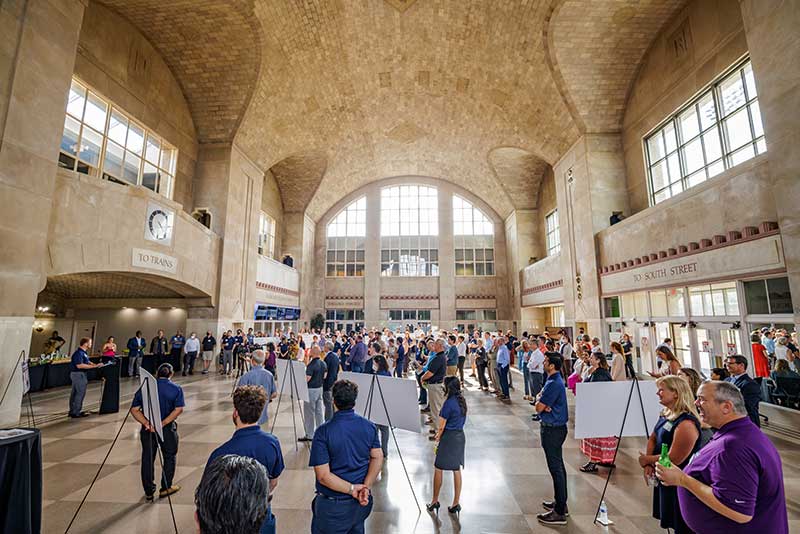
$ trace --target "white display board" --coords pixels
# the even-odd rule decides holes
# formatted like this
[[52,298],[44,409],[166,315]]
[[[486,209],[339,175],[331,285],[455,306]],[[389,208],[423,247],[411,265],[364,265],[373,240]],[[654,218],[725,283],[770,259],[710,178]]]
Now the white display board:
[[[387,410],[393,427],[414,432],[421,433],[419,407],[417,401],[417,388],[415,380],[383,376],[376,376],[380,384],[380,392],[377,382],[373,388],[370,414],[366,413],[370,392],[370,386],[375,375],[362,373],[342,372],[338,375],[339,380],[348,380],[357,384],[359,389],[355,409],[356,413],[365,417],[374,423],[388,426]],[[384,410],[384,401],[385,399],[386,410]],[[380,396],[383,392],[383,400]]]
[[27,360],[24,357],[21,361],[21,367],[23,386],[23,390],[22,394],[24,395],[28,393],[30,389],[30,381],[29,368]]
[[276,346],[276,351],[280,341],[277,337],[254,337],[253,342],[261,346],[265,349],[267,344],[271,342]]
[[[611,382],[578,383],[576,391],[575,424],[575,438],[615,437],[619,435],[632,383],[628,381]],[[657,388],[654,380],[640,380],[638,388],[641,392],[647,424],[647,430],[642,419],[642,410],[636,385],[633,390],[622,436],[626,437],[637,436],[649,436],[655,425],[663,408],[656,394]]]
[[[276,387],[279,393],[288,396],[292,393],[294,397],[309,403],[309,397],[306,376],[306,366],[300,361],[294,360],[276,359],[276,369],[278,377],[276,380]],[[291,379],[286,373],[290,363],[292,372],[294,376],[294,384]],[[290,387],[295,390],[291,392]]]
[[142,413],[150,422],[162,442],[164,441],[163,430],[161,423],[162,419],[160,408],[156,378],[143,368],[140,367],[140,378],[142,402]]

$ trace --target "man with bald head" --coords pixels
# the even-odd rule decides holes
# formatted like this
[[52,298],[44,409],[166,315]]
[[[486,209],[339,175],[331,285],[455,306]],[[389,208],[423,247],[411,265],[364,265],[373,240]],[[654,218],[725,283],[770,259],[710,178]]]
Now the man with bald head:
[[309,401],[304,404],[304,416],[305,436],[297,440],[303,442],[308,442],[312,441],[316,428],[320,426],[324,421],[324,411],[323,392],[324,381],[328,370],[326,365],[321,359],[321,350],[318,344],[313,344],[310,349],[310,360],[306,369],[306,378],[309,397]]
[[268,423],[268,405],[273,399],[277,397],[277,391],[273,374],[264,368],[264,364],[266,357],[265,351],[258,349],[251,354],[251,359],[252,365],[251,369],[240,378],[238,385],[243,386],[250,385],[263,387],[267,400],[264,406],[263,411],[258,421],[259,426]]
[[718,430],[709,443],[693,457],[683,471],[676,467],[666,468],[657,464],[656,473],[664,485],[677,486],[681,514],[689,527],[695,532],[728,534],[755,533],[788,534],[788,520],[780,455],[773,444],[749,418],[743,396],[737,387],[730,382],[712,381],[703,383],[698,389],[696,404],[702,421]]

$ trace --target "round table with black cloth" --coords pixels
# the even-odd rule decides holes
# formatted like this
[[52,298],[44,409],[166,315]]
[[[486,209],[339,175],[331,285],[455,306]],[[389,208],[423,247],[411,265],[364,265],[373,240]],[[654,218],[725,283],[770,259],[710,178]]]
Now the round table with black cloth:
[[40,430],[35,429],[31,429],[31,433],[7,439],[0,439],[0,511],[0,532],[20,534],[38,534],[41,530],[42,494],[42,455]]
[[451,430],[445,429],[441,437],[438,445],[434,464],[437,469],[448,471],[457,471],[464,465],[465,449],[465,435],[463,430]]

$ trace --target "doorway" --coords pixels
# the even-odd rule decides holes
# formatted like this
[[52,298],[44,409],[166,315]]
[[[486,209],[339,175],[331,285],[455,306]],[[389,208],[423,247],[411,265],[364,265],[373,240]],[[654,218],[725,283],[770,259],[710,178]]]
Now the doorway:
[[83,338],[88,338],[92,340],[92,345],[93,349],[90,353],[94,352],[96,327],[97,327],[97,321],[89,321],[83,320],[81,321],[75,321],[73,328],[72,343],[72,348],[70,349],[70,353],[74,352],[79,346],[80,340]]

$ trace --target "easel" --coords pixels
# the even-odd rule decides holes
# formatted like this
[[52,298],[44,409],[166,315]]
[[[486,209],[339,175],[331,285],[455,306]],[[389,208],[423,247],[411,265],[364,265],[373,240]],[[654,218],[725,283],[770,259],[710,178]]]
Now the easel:
[[[249,370],[249,358],[242,357],[242,354],[251,354],[249,353],[240,353],[236,357],[237,361],[236,368],[236,373],[234,377],[234,381],[233,386],[231,392],[231,397],[233,397],[233,394],[238,384],[239,379]],[[244,365],[248,367],[247,371],[242,372]]]
[[[0,406],[2,406],[15,375],[18,367],[19,369],[21,363],[25,357],[26,351],[23,349],[20,353],[16,362],[13,367],[3,393],[2,397],[0,397]],[[23,404],[26,395],[28,399],[28,406],[29,410],[27,415],[28,427],[32,428],[36,428],[36,426],[30,390],[28,390],[23,396]]]
[[[63,534],[68,534],[69,531],[86,500],[94,484],[97,480],[101,471],[110,455],[130,415],[133,403],[132,399],[131,405],[103,461],[98,469],[83,498],[66,529]],[[144,376],[144,380],[134,394],[134,399],[136,394],[140,392],[144,389],[146,393],[142,395],[149,394],[150,379]],[[170,495],[167,496],[168,501],[175,534],[179,534]],[[164,463],[162,449],[163,441],[160,441],[156,432],[156,438],[158,441],[158,454],[161,464],[163,478],[163,473]],[[153,403],[153,399],[149,399],[148,421],[152,423],[155,418],[152,409]],[[159,420],[156,424],[162,424]],[[156,397],[155,402],[159,402]]]
[[632,365],[626,361],[626,370],[631,374],[631,385],[622,422],[614,455],[599,502],[594,519],[593,524],[597,524],[600,511],[611,478],[613,473],[616,468],[616,461],[621,442],[630,405],[633,394],[634,388],[636,389],[641,409],[645,431],[649,436],[649,427],[647,423],[646,413],[644,408],[642,396],[640,389],[637,375]]
[[416,505],[418,509],[418,515],[421,515],[421,508],[418,502],[414,488],[402,456],[401,450],[398,443],[385,400],[380,381],[377,374],[372,374],[372,377],[365,410],[365,415],[368,420],[371,416],[374,396],[375,386],[377,383],[377,389],[380,395],[381,401],[387,420],[389,429],[398,453],[399,457]]
[[[287,375],[289,375],[290,403],[292,410],[292,419],[294,436],[295,450],[299,451],[296,424],[296,420],[294,403],[294,399],[297,398],[298,406],[301,401],[299,397],[299,392],[292,368],[294,360],[289,359],[284,375],[281,380],[281,385],[278,394],[278,400],[270,432],[274,434],[274,429],[279,415],[279,411]],[[301,423],[305,429],[303,411],[300,406],[298,410],[300,414]]]

